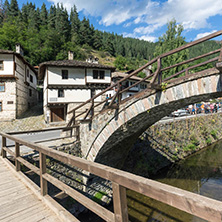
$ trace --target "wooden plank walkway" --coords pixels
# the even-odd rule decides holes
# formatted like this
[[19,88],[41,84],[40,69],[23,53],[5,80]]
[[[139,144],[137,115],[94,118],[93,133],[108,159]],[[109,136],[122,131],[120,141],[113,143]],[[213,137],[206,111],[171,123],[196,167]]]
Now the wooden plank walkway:
[[13,173],[6,165],[0,157],[0,222],[35,222],[39,221],[44,222],[48,221],[49,222],[61,222],[55,214],[35,195],[33,193],[29,188],[25,186],[23,182],[18,179]]

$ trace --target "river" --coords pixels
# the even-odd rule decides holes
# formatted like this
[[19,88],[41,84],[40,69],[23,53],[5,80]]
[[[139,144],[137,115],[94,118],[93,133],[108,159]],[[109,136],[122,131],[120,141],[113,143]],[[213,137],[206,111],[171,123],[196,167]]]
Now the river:
[[[205,196],[222,201],[222,141],[221,141],[204,149],[189,157],[185,160],[179,162],[175,164],[160,174],[152,178],[160,182],[167,184],[186,190]],[[199,222],[206,221],[201,219],[154,200],[129,190],[127,191],[128,205],[128,209],[130,221],[135,222],[154,222],[152,221],[177,222],[182,221],[186,222],[191,221],[195,222]]]

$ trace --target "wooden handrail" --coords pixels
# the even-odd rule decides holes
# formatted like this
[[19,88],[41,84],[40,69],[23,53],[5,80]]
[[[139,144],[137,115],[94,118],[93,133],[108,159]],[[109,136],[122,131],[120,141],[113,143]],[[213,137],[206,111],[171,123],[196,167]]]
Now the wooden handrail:
[[169,69],[174,68],[178,66],[186,64],[197,60],[208,56],[211,55],[215,54],[221,51],[221,49],[217,49],[217,50],[204,54],[200,56],[198,56],[194,58],[192,58],[188,60],[181,62],[165,68],[161,69],[161,71],[165,71]]
[[[21,139],[1,132],[3,144],[2,149],[5,153],[6,142],[6,138],[12,140],[21,145],[24,145],[33,149],[40,153],[40,171],[42,196],[47,192],[46,180],[52,183],[60,189],[74,198],[76,197],[78,201],[108,221],[129,221],[125,214],[127,213],[125,188],[127,188],[172,206],[176,208],[209,221],[221,221],[222,217],[222,202],[202,196],[177,188],[135,175],[116,169],[70,155],[56,150],[50,149],[44,146],[25,141]],[[111,181],[113,185],[114,215],[105,209],[99,210],[101,208],[95,203],[89,202],[79,194],[74,192],[71,188],[51,176],[45,172],[45,156],[48,156],[62,162],[62,163],[77,167],[89,172],[90,173]],[[21,157],[15,157],[16,161],[19,161]],[[7,155],[3,155],[4,159]]]

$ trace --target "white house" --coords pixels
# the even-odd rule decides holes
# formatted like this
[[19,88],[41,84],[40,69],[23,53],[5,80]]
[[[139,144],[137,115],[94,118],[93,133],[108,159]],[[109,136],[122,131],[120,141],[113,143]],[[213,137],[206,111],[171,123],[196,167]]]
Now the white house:
[[37,103],[37,91],[36,87],[37,83],[37,73],[31,65],[24,59],[23,55],[23,51],[20,45],[18,43],[16,46],[16,52],[11,51],[7,50],[0,50],[0,121],[11,120],[15,119],[23,113],[30,107]]
[[[142,82],[130,88],[124,92],[122,93],[121,98],[122,100],[135,94],[147,88],[147,82]],[[142,80],[142,78],[135,76],[133,76],[128,79],[122,82],[121,84],[121,88],[122,90],[127,88],[133,85],[137,82],[141,80]],[[112,75],[111,80],[112,78],[112,84],[116,83],[118,81],[128,76],[128,74],[127,73],[119,72],[113,72]],[[115,94],[115,90],[111,90],[107,92],[107,93],[109,97],[114,95]]]
[[[39,65],[39,80],[43,80],[43,99],[45,119],[48,122],[68,121],[67,112],[76,106],[89,99],[106,88],[111,85],[111,71],[114,71],[116,68],[91,62],[85,62],[73,60],[69,60],[44,62]],[[98,97],[95,102],[101,101],[101,97]]]

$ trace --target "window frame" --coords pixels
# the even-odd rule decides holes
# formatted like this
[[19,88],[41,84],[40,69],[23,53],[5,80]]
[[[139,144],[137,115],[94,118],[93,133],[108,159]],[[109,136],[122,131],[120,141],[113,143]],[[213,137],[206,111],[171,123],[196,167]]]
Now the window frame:
[[33,77],[30,73],[30,82],[33,83]]
[[4,88],[4,90],[2,91],[0,89],[0,93],[1,92],[5,92],[5,83],[1,83],[0,81],[0,87],[3,86]]
[[64,98],[65,97],[64,93],[65,95],[64,89],[60,88],[62,89],[58,89],[58,98]]
[[[4,60],[0,60],[0,71],[4,71]],[[2,62],[2,66],[1,64]]]
[[[105,78],[105,71],[103,70],[99,70],[99,79],[106,79]],[[102,75],[102,78],[101,77]]]
[[100,79],[98,78],[99,76],[99,71],[97,70],[93,70],[93,79]]
[[105,70],[93,70],[93,79],[105,79]]
[[68,70],[62,70],[62,79],[66,80],[67,79],[69,78],[69,74]]

